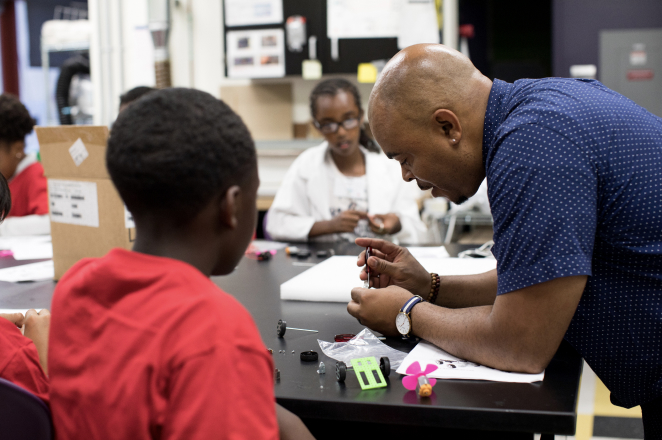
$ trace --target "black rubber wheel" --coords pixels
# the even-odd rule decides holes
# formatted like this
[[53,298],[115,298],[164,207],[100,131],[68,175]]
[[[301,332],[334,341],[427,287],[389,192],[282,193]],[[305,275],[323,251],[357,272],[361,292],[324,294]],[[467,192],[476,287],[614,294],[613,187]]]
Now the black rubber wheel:
[[382,373],[385,378],[389,376],[391,371],[390,362],[388,357],[381,357],[380,360],[380,369]]
[[281,319],[281,320],[278,321],[277,326],[277,334],[279,338],[282,338],[283,337],[285,333],[287,328],[286,326],[286,322]]
[[338,382],[344,382],[346,378],[346,372],[347,368],[345,363],[341,361],[337,361],[339,362],[336,362],[336,377]]

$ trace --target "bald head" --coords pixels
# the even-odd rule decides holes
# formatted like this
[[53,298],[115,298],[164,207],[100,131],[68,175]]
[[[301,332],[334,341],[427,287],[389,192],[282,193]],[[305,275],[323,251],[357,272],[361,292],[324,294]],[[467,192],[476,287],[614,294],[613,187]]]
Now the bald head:
[[482,143],[484,119],[492,83],[475,68],[470,60],[456,51],[439,44],[421,44],[408,47],[394,56],[385,67],[372,91],[369,104],[369,114],[372,133],[386,155],[401,162],[404,180],[416,180],[421,188],[432,188],[433,196],[444,196],[458,204],[475,193],[485,175],[482,160]]
[[487,79],[476,69],[469,59],[457,51],[440,44],[419,44],[408,47],[394,56],[385,67],[374,87],[370,97],[369,110],[370,115],[378,113],[380,109],[396,110],[408,119],[418,120],[438,108],[446,108],[460,114],[470,107],[475,99],[473,91],[475,83],[483,81]]

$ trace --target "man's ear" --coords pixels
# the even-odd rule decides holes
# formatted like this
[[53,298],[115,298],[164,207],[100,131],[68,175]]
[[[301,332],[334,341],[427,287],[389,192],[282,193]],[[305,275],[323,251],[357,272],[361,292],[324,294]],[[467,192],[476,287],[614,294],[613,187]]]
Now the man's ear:
[[442,133],[443,136],[447,138],[448,142],[452,145],[456,145],[460,142],[462,135],[462,129],[458,118],[455,113],[447,109],[436,109],[433,119],[438,131]]
[[238,216],[240,201],[239,199],[241,195],[241,189],[238,185],[233,185],[226,190],[220,205],[220,218],[222,225],[231,229],[235,229],[238,225],[239,220]]

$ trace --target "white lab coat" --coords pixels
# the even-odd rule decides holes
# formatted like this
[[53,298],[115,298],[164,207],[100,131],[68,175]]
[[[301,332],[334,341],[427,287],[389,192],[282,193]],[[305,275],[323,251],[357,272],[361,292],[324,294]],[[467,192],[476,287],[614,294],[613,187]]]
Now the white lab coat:
[[[335,166],[327,142],[304,151],[294,162],[286,174],[268,213],[266,229],[268,233],[274,240],[293,241],[307,241],[309,232],[316,221],[331,220],[330,203],[330,185]],[[422,193],[414,183],[407,183],[403,181],[399,165],[382,154],[372,153],[360,146],[366,160],[366,168],[368,199],[368,213],[372,215],[392,213],[398,215],[402,226],[402,230],[391,238],[398,243],[416,244],[426,237],[427,230],[420,217],[416,200]],[[313,238],[314,241],[330,241],[339,239],[338,233]]]

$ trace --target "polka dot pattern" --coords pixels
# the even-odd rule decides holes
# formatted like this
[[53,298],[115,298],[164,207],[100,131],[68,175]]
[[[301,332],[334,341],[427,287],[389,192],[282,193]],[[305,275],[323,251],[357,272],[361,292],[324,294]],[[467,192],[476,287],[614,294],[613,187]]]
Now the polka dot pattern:
[[630,407],[662,397],[662,120],[596,81],[550,78],[539,80],[521,80],[511,84],[495,80],[489,99],[484,126],[483,156],[488,182],[488,194],[494,219],[494,254],[498,262],[498,295],[561,277],[588,274],[588,282],[565,338],[575,347],[623,406]]

